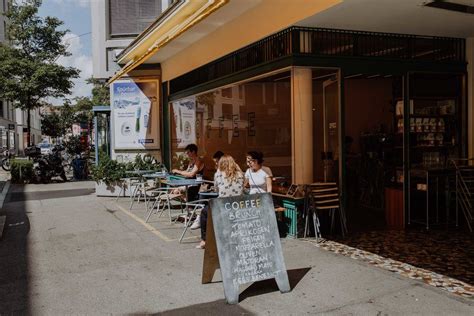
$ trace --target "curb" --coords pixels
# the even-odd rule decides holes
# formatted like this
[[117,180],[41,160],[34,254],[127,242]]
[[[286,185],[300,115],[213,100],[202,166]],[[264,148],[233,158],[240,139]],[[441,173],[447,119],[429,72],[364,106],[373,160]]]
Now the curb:
[[3,205],[5,201],[7,195],[10,187],[10,180],[7,180],[5,184],[1,193],[0,194],[0,211],[3,207]]
[[[0,194],[0,211],[2,210],[6,197],[10,187],[10,182],[11,181],[7,180]],[[0,217],[0,239],[2,238],[3,234],[4,227],[6,222],[6,217],[7,216],[3,215],[1,216]]]

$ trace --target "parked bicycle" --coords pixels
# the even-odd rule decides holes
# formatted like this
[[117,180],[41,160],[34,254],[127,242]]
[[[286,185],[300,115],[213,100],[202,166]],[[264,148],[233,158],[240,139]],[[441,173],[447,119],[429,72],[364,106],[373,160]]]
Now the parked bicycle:
[[11,161],[10,161],[13,156],[13,155],[8,149],[4,148],[2,152],[3,157],[1,158],[0,163],[2,168],[6,171],[10,171],[11,167]]

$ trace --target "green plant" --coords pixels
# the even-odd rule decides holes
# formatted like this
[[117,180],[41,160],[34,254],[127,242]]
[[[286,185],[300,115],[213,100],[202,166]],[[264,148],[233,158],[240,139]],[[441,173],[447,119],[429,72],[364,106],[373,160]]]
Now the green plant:
[[133,162],[125,163],[121,163],[111,159],[108,156],[104,155],[99,159],[99,165],[92,167],[92,179],[98,183],[102,182],[108,185],[113,185],[126,176],[126,171],[140,170],[161,171],[162,167],[162,164],[156,161],[156,159],[151,156],[147,154],[143,156],[137,155]]
[[14,183],[30,183],[33,178],[33,162],[29,160],[21,159],[16,159],[11,161],[11,182]]
[[81,141],[81,137],[79,136],[70,136],[66,142],[65,143],[66,150],[69,155],[73,156],[81,153],[82,152],[86,149]]
[[142,156],[141,155],[137,155],[134,160],[131,164],[132,169],[130,170],[150,170],[157,171],[162,169],[162,164],[158,162],[155,158],[148,154],[146,154]]
[[125,174],[126,168],[126,164],[120,163],[115,160],[110,159],[109,157],[105,156],[100,161],[97,166],[93,166],[91,171],[92,179],[98,183],[104,183],[108,186],[116,184],[120,179],[125,177],[126,173]]
[[175,153],[174,154],[172,164],[173,168],[178,168],[176,169],[184,170],[187,166],[189,163],[189,159],[185,153],[183,152],[179,153],[179,152]]

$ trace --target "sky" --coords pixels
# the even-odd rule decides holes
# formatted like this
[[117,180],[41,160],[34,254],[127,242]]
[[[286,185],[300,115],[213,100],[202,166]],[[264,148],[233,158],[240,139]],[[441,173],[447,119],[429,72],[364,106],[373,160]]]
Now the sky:
[[[71,95],[67,97],[71,99],[80,96],[90,96],[92,87],[91,85],[86,84],[85,80],[92,76],[91,30],[90,1],[96,0],[43,0],[42,5],[39,11],[39,16],[53,16],[58,18],[64,22],[63,29],[69,29],[69,32],[64,36],[63,41],[68,47],[68,50],[72,55],[68,57],[58,59],[58,63],[67,66],[71,66],[77,68],[81,71],[80,78],[74,80],[75,84]],[[63,101],[59,99],[53,99],[49,101],[55,105],[62,105]]]

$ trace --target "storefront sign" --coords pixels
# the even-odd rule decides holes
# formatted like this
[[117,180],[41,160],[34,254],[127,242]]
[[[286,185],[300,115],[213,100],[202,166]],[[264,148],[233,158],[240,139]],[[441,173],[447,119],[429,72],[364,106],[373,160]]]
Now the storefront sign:
[[[230,304],[238,303],[239,285],[274,278],[281,292],[288,292],[290,289],[279,236],[271,193],[264,194],[246,195],[234,197],[213,199],[210,202],[212,225],[210,231],[215,234],[215,239],[226,299]],[[205,260],[211,255],[214,241],[214,236],[210,236],[208,231],[204,263],[203,282],[207,281],[204,276],[211,275],[206,268],[214,265]]]
[[131,80],[115,81],[111,86],[111,97],[114,141],[114,145],[115,149],[159,149],[158,120],[157,116],[151,120],[152,112],[155,112],[152,107],[156,107],[156,102],[152,102],[145,94],[143,90],[147,83],[145,82],[135,82]]
[[194,97],[183,99],[176,101],[172,103],[173,107],[174,117],[176,129],[176,139],[178,148],[185,148],[187,145],[196,143],[196,101]]

